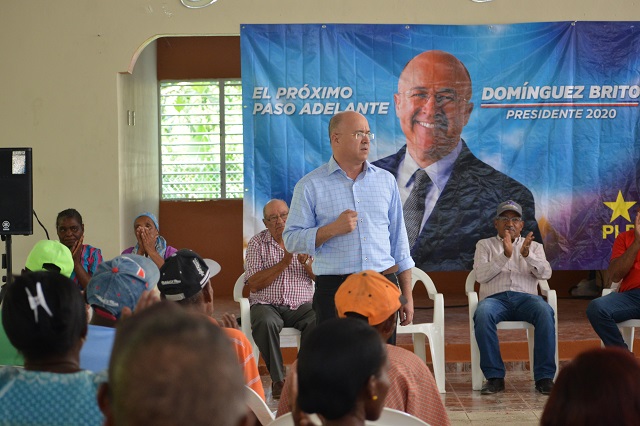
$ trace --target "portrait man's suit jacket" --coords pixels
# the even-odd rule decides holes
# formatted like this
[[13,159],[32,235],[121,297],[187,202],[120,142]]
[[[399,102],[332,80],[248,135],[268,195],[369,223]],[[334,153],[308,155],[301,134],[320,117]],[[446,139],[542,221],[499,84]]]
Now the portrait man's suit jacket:
[[[476,243],[481,239],[488,238],[497,234],[494,224],[498,203],[508,200],[513,200],[522,206],[525,223],[521,236],[525,236],[528,232],[533,231],[535,241],[543,243],[535,216],[535,205],[532,193],[522,184],[478,159],[468,148],[465,142],[461,141],[462,149],[454,164],[451,175],[430,216],[412,248],[411,253],[417,267],[425,271],[472,270]],[[377,160],[372,164],[387,170],[397,177],[398,168],[406,153],[406,145],[395,154]]]

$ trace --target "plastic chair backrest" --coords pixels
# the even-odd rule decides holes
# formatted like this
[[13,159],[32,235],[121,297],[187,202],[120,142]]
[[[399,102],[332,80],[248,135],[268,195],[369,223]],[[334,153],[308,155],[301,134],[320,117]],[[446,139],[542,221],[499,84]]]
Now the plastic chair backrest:
[[366,421],[365,424],[369,426],[428,426],[428,424],[420,419],[407,413],[397,410],[385,407],[384,407],[381,415],[379,419],[374,421]]
[[240,300],[243,296],[243,290],[245,285],[244,282],[245,273],[242,273],[235,282],[233,292],[234,301],[239,302]]
[[267,425],[271,423],[275,418],[275,416],[266,403],[254,390],[247,386],[245,386],[245,391],[247,404],[252,411],[256,416],[262,425]]

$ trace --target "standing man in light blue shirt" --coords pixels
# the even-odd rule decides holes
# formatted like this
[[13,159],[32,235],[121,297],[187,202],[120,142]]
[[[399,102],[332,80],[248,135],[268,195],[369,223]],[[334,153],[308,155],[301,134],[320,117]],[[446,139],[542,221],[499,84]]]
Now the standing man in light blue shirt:
[[380,272],[399,287],[408,302],[400,310],[401,325],[409,324],[413,318],[413,304],[410,268],[414,266],[410,251],[397,184],[394,177],[388,172],[371,164],[367,161],[373,136],[365,116],[353,111],[344,111],[333,116],[329,124],[329,135],[333,155],[329,161],[305,176],[296,184],[283,237],[287,251],[314,255],[313,271],[316,276],[316,289],[314,294],[313,305],[318,323],[336,316],[334,298],[337,289],[350,274],[369,269]]

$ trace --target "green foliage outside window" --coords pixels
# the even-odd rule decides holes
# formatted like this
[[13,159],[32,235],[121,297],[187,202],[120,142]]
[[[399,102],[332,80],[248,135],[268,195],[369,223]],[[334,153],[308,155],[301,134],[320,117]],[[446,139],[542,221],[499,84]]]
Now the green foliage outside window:
[[202,199],[243,198],[242,86],[240,80],[215,80],[211,81],[160,82],[161,198],[163,199]]

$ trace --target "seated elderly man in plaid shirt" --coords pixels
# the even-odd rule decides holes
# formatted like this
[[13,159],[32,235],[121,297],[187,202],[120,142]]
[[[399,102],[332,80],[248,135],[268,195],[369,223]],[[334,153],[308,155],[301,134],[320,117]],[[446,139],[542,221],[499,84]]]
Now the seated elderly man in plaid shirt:
[[269,371],[272,381],[272,395],[274,399],[279,399],[284,383],[285,374],[280,345],[279,334],[283,327],[294,327],[302,332],[302,344],[316,322],[315,314],[312,308],[313,288],[312,258],[305,254],[296,255],[286,251],[282,236],[289,210],[286,202],[279,200],[271,200],[263,208],[263,221],[267,229],[257,234],[249,241],[246,254],[246,267],[245,284],[250,288],[251,320],[252,334]]

